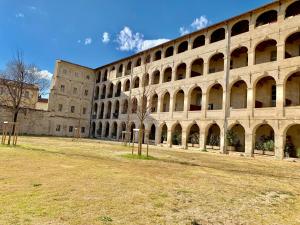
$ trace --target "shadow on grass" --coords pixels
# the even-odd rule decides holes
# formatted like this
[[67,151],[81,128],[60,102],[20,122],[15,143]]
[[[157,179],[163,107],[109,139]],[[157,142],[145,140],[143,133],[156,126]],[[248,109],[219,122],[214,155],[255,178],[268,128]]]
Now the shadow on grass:
[[144,160],[158,160],[158,159],[152,156],[148,156],[148,157],[144,155],[140,155],[132,154],[134,155],[130,154],[124,154],[126,155],[121,155],[121,157],[129,159],[133,159]]

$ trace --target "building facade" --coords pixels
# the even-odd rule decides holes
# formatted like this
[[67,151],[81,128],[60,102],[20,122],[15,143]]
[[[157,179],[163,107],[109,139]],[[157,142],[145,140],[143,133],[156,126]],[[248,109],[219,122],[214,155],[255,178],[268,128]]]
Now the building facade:
[[152,108],[152,112],[144,124],[146,130],[152,143],[170,146],[178,145],[184,148],[192,146],[202,149],[216,148],[225,153],[229,147],[226,137],[233,133],[235,149],[251,156],[255,153],[274,151],[276,158],[284,158],[286,148],[294,148],[289,156],[296,156],[296,152],[300,145],[300,14],[300,1],[276,1],[265,6],[155,47],[149,50],[101,67],[95,70],[96,77],[91,120],[91,135],[100,138],[119,140],[122,132],[129,126],[131,130],[140,126],[139,121],[134,112],[128,112],[129,105],[138,105],[139,94],[144,82],[152,88],[153,92],[148,101]]

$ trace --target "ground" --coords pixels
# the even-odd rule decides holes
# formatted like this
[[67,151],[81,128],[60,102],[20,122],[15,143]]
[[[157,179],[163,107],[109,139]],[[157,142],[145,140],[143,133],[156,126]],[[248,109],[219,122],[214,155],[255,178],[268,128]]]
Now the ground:
[[126,154],[132,152],[130,148],[117,144],[112,144],[94,140],[74,140],[66,138],[40,137],[20,137],[17,148],[0,146],[0,224],[52,224],[82,224],[86,225],[97,224],[173,224],[300,224],[300,163],[277,161],[270,158],[257,158],[253,159],[239,156],[232,156],[196,151],[153,149],[149,150],[153,160],[130,159]]

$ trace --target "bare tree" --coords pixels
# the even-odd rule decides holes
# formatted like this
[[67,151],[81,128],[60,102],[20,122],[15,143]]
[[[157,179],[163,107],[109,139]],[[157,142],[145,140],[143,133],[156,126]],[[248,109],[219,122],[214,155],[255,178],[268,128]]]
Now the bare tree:
[[[40,70],[36,66],[32,64],[25,64],[22,52],[17,51],[16,55],[13,59],[8,62],[4,71],[0,75],[0,80],[2,85],[5,89],[5,94],[0,95],[0,104],[7,107],[11,110],[12,114],[12,120],[15,124],[18,120],[18,115],[21,110],[26,107],[27,100],[25,94],[26,90],[34,88],[39,89],[41,95],[45,94],[49,87],[49,80],[41,76]],[[15,127],[14,125],[11,132],[14,133]]]

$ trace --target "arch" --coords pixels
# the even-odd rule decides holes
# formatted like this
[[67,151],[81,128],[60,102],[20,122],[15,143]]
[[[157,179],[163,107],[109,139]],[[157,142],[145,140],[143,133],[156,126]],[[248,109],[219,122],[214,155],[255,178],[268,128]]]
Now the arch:
[[148,74],[144,74],[143,79],[143,87],[145,87],[149,85],[149,74],[147,73]]
[[101,72],[100,70],[97,74],[97,76],[96,83],[100,83],[101,79]]
[[188,144],[190,144],[193,148],[196,144],[197,148],[198,146],[199,148],[200,130],[199,126],[195,123],[193,123],[189,129],[188,132],[188,139],[187,137]]
[[161,54],[162,54],[161,50],[159,50],[155,52],[154,57],[154,61],[160,60],[161,58]]
[[127,75],[131,74],[132,64],[132,63],[130,60],[127,64],[126,68],[125,75]]
[[121,138],[124,138],[122,136],[122,132],[126,131],[126,123],[125,122],[121,122],[119,126],[120,126],[119,129],[119,139],[122,139],[122,141],[125,141]]
[[156,113],[158,109],[158,96],[159,95],[155,94],[151,97],[151,111],[152,113]]
[[227,138],[227,145],[233,147],[235,148],[231,150],[233,150],[239,152],[245,152],[245,131],[244,127],[240,124],[235,124],[228,130],[231,132],[226,134]]
[[212,32],[210,39],[210,43],[214,43],[225,39],[225,30],[224,28],[220,28]]
[[151,61],[151,55],[150,54],[146,56],[145,59],[145,63],[150,63]]
[[170,108],[170,96],[169,92],[166,92],[162,97],[162,98],[161,112],[169,112]]
[[244,47],[235,48],[237,49],[233,50],[231,54],[230,69],[234,69],[248,66],[248,48],[243,46]]
[[104,71],[103,82],[107,81],[108,74],[108,70],[107,69]]
[[172,141],[172,145],[182,145],[182,127],[180,123],[178,123],[174,125],[172,131],[171,129]]
[[156,128],[155,124],[152,124],[150,129],[149,136],[150,143],[155,143],[156,132]]
[[140,57],[136,60],[135,65],[135,67],[137,67],[141,66],[141,57]]
[[157,70],[153,72],[152,77],[152,84],[159,84],[160,78],[160,72],[161,71]]
[[224,71],[224,57],[223,53],[217,53],[211,57],[209,61],[209,73],[214,73],[222,71]]
[[128,101],[126,98],[123,102],[122,110],[122,114],[127,114],[128,112]]
[[203,35],[199,35],[201,36],[196,37],[193,42],[192,49],[194,49],[205,45],[205,36]]
[[247,86],[246,82],[242,80],[237,80],[232,86],[230,92],[230,107],[233,109],[238,109],[247,108]]
[[208,102],[208,110],[220,110],[222,109],[223,99],[223,88],[221,84],[218,83],[214,85],[209,89]]
[[96,123],[94,122],[92,122],[92,137],[95,138],[96,136]]
[[170,82],[172,79],[172,69],[173,68],[169,67],[165,69],[164,72],[163,79],[163,83]]
[[284,135],[285,135],[286,140],[285,141],[285,154],[286,156],[296,158],[300,158],[300,137],[299,139],[300,131],[300,124],[291,124],[293,125],[289,126]]
[[98,124],[97,134],[100,138],[102,135],[102,124],[101,120]]
[[100,109],[99,119],[103,119],[104,115],[104,104],[102,101]]
[[288,18],[293,17],[299,15],[300,15],[300,1],[296,1],[294,2],[287,7],[285,14],[285,18]]
[[117,71],[117,75],[115,76],[119,77],[122,77],[123,69],[123,64],[120,64]]
[[117,128],[118,126],[116,121],[114,121],[112,125],[112,129],[111,136],[112,139],[117,139]]
[[167,48],[165,52],[165,58],[172,56],[173,56],[174,52],[174,48],[175,47],[171,46]]
[[300,106],[300,71],[299,71],[290,75],[287,79],[285,83],[285,106]]
[[95,93],[95,100],[99,99],[99,94],[100,90],[99,92],[99,86],[96,86]]
[[[134,136],[134,131],[133,131],[136,127],[135,123],[133,121],[129,126],[129,130],[131,134],[130,141],[132,142],[134,139],[133,140]],[[137,141],[136,139],[135,141]]]
[[194,60],[191,66],[191,77],[195,77],[203,75],[204,63],[203,59],[201,58]]
[[300,32],[296,32],[292,34],[286,39],[285,46],[285,58],[291,58],[300,56]]
[[219,149],[220,145],[220,137],[221,131],[219,125],[215,123],[214,123],[210,125],[207,131],[206,140],[206,148],[209,149],[216,147],[216,149]]
[[189,98],[190,100],[189,99],[190,104],[189,109],[191,111],[200,111],[202,108],[202,89],[198,86],[197,86],[193,88],[190,94]]
[[259,64],[269,62],[276,61],[277,59],[277,41],[273,39],[268,39],[270,40],[266,40],[258,44],[255,49],[255,64]]
[[109,137],[109,133],[110,127],[109,122],[106,122],[105,125],[105,130],[104,137],[107,138]]
[[106,93],[106,86],[105,83],[102,87],[101,95],[101,99],[105,99]]
[[112,105],[111,101],[108,101],[107,104],[107,110],[106,119],[110,119],[111,117],[111,111]]
[[249,21],[247,20],[242,20],[234,24],[231,30],[231,35],[232,37],[240,34],[245,33],[249,31]]
[[274,78],[270,76],[266,76],[262,78],[256,83],[255,90],[255,108],[274,107],[276,107],[276,82]]
[[108,85],[108,89],[107,98],[112,98],[113,96],[113,88],[114,88],[112,83],[111,83],[109,84]]
[[124,83],[124,87],[123,88],[124,92],[126,92],[130,90],[130,81],[128,78]]
[[139,88],[139,85],[140,81],[139,77],[135,77],[133,83],[133,88]]
[[120,106],[119,100],[116,100],[115,103],[114,112],[113,113],[113,117],[114,119],[118,119],[119,114],[119,110]]
[[174,80],[181,80],[186,78],[186,64],[184,63],[182,63],[178,65],[176,69],[176,79]]
[[136,97],[133,97],[132,102],[131,106],[132,104],[132,112],[133,114],[137,113],[138,106],[138,102]]
[[116,97],[120,97],[121,95],[121,82],[119,81],[116,86],[115,98]]
[[177,54],[183,53],[184,52],[188,50],[188,41],[184,41],[180,43],[177,49]]
[[178,90],[174,97],[175,101],[175,106],[174,111],[184,111],[184,101],[185,99],[184,92],[181,88],[179,91]]
[[265,151],[274,151],[275,145],[274,133],[274,129],[268,124],[262,124],[258,126],[257,126],[254,133],[255,133],[255,149],[254,153],[259,154],[265,154]]
[[96,116],[98,111],[98,104],[96,103],[95,102],[93,110],[94,116]]
[[167,143],[168,133],[168,128],[166,124],[164,123],[161,127],[160,143]]
[[277,22],[277,11],[275,10],[271,10],[267,11],[263,13],[257,18],[255,27],[263,26],[263,25]]

